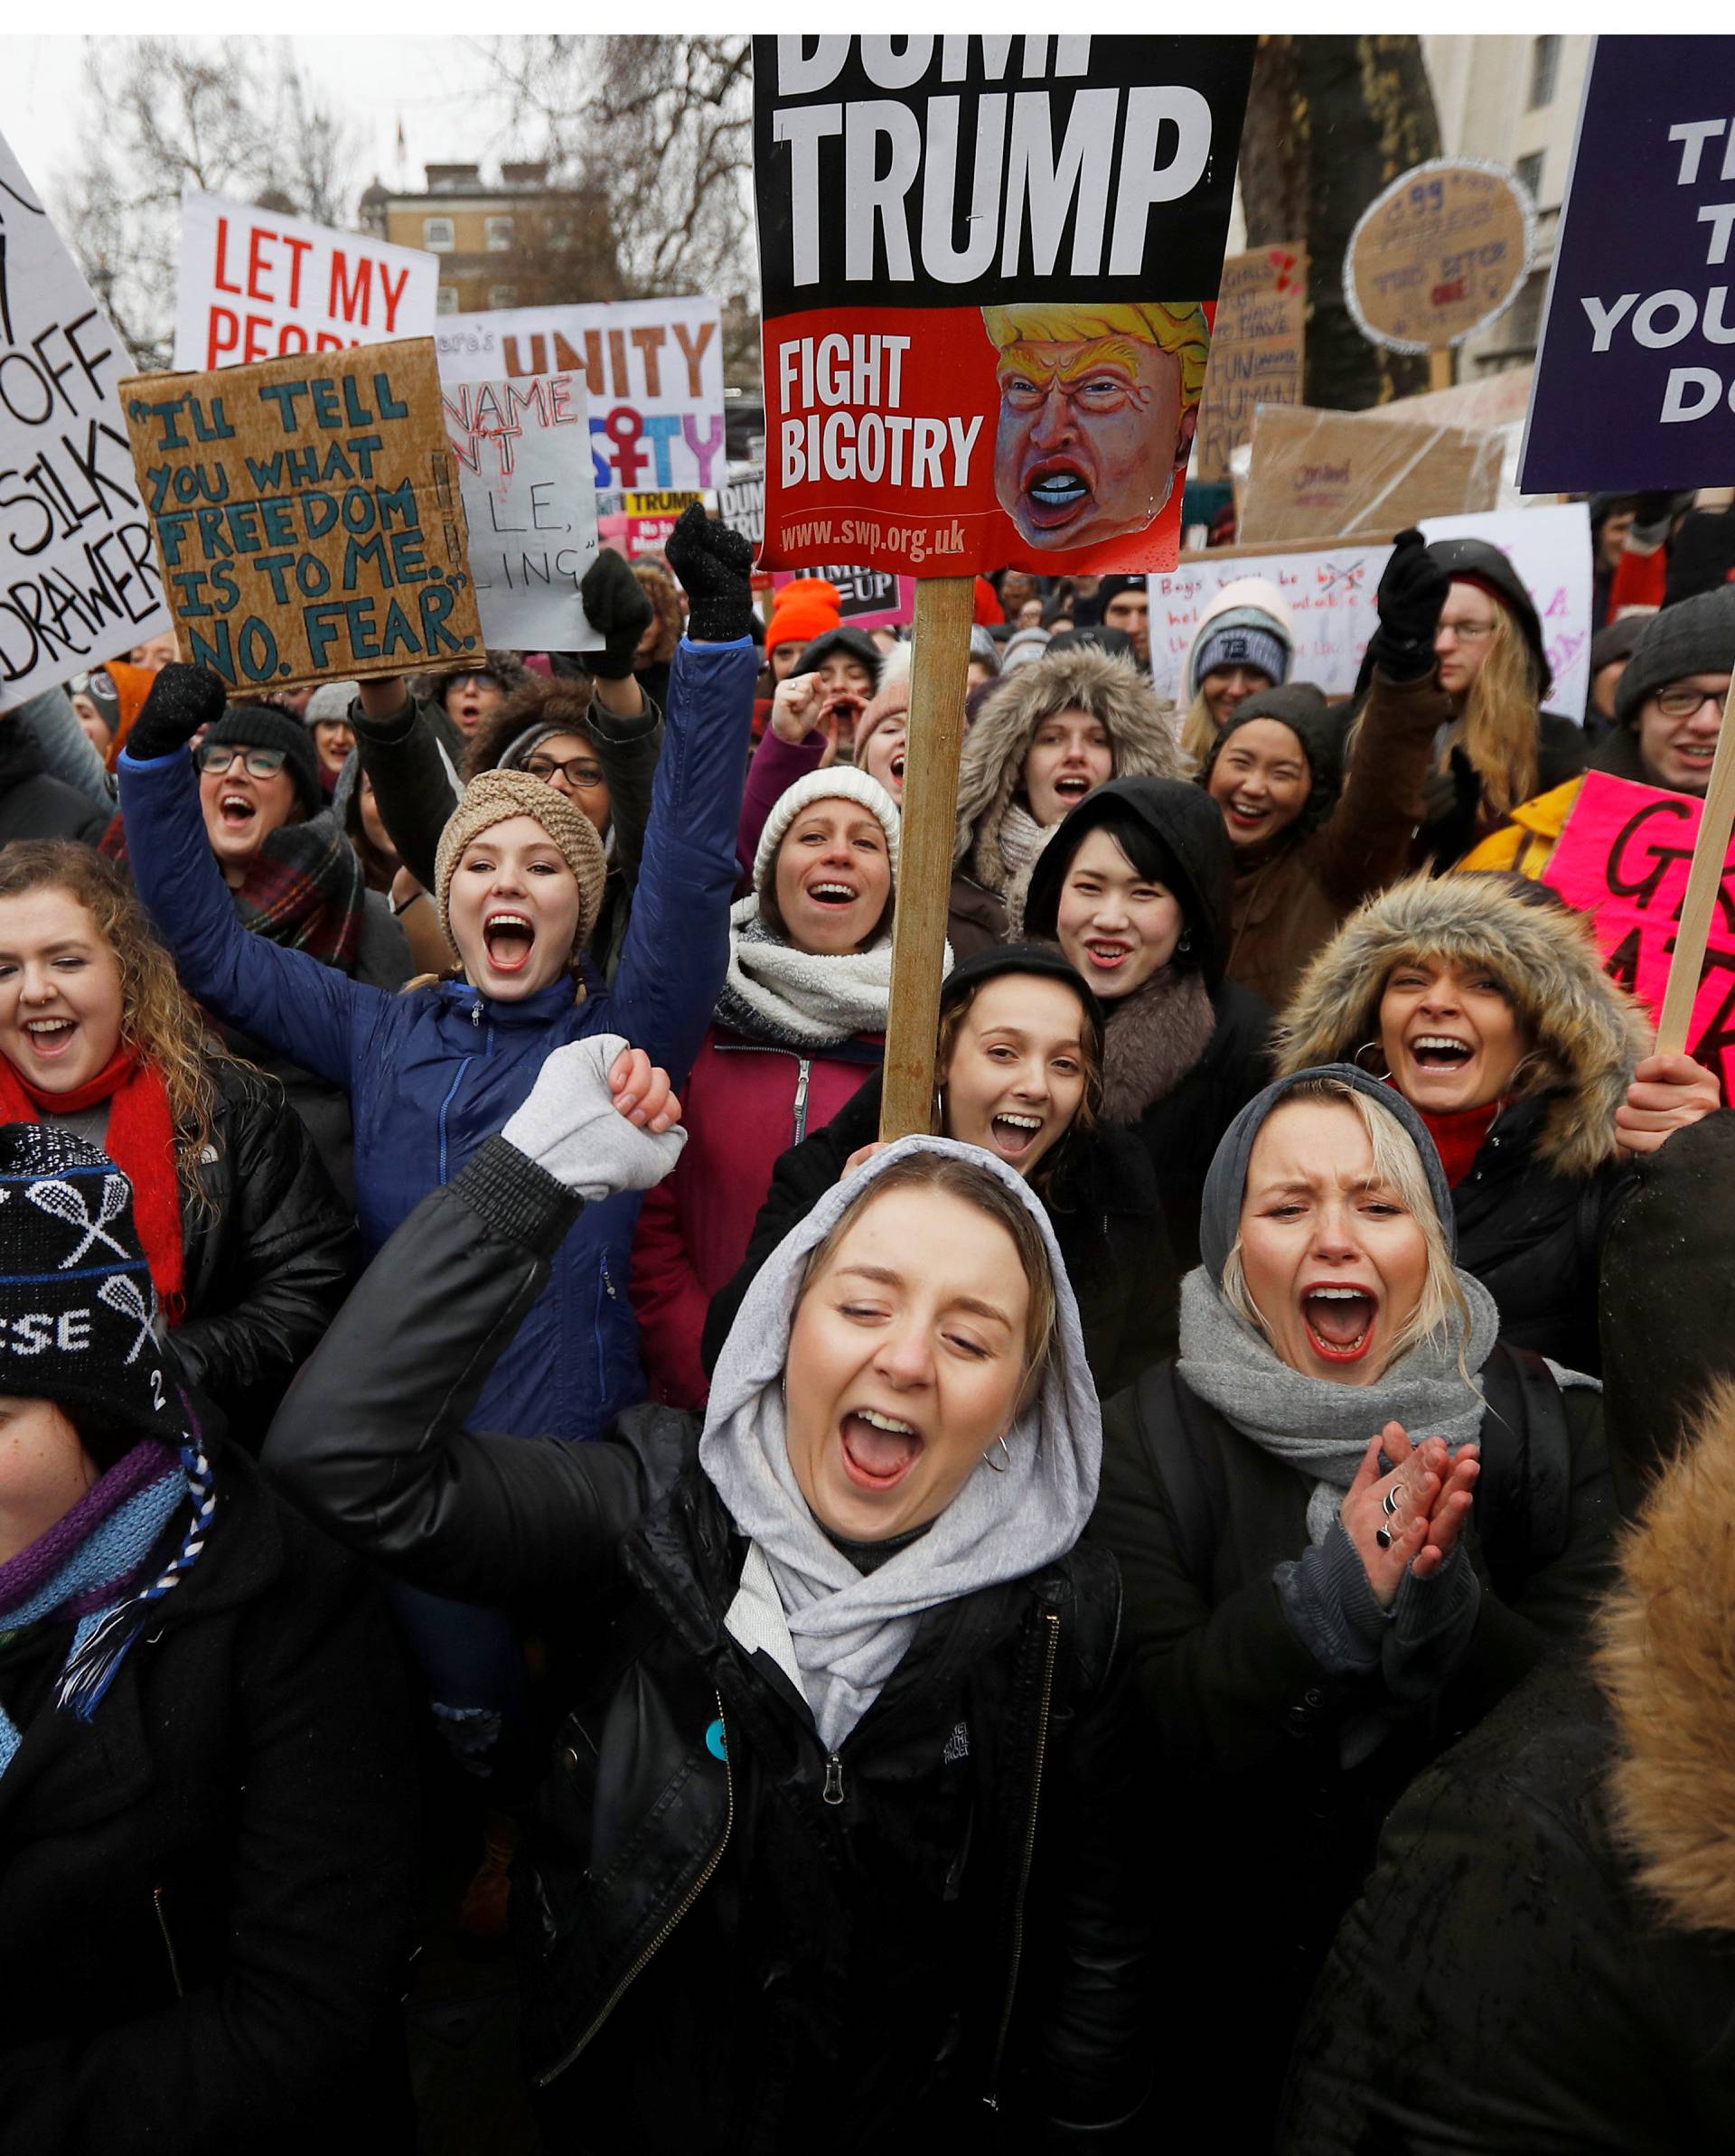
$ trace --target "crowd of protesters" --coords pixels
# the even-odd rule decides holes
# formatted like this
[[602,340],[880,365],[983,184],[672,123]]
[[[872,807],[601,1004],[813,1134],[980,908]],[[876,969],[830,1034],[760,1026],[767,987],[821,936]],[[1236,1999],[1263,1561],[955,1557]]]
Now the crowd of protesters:
[[[1703,2151],[1732,2127],[1728,1636],[1735,1618],[1735,1120],[1711,1070],[1671,1054],[1545,872],[1589,769],[1702,797],[1735,662],[1735,520],[1717,492],[1594,502],[1596,638],[1586,723],[1556,713],[1538,608],[1505,555],[1481,540],[1397,539],[1353,698],[1325,693],[1274,586],[1231,581],[1200,617],[1172,700],[1155,690],[1143,578],[980,580],[928,1132],[879,1141],[912,688],[908,642],[850,626],[833,585],[803,577],[755,602],[748,543],[694,507],[654,562],[601,552],[582,587],[601,648],[237,700],[162,639],[0,716],[0,1330],[16,1387],[0,1399],[0,2153],[524,2148],[1091,2147],[1313,2151]],[[516,1968],[508,2067],[449,2029],[455,1946]]]

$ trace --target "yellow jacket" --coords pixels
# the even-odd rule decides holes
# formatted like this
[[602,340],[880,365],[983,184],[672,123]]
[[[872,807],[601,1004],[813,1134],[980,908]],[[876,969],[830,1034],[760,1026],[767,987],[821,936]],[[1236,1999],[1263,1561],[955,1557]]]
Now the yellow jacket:
[[1508,820],[1457,864],[1455,872],[1481,871],[1515,871],[1532,881],[1542,878],[1583,783],[1580,775],[1549,792],[1521,803]]

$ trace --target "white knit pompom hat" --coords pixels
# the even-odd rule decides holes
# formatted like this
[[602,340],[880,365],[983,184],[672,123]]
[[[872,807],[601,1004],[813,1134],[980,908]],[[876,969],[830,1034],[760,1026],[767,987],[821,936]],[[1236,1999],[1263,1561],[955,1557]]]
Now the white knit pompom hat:
[[856,802],[877,817],[885,832],[894,886],[899,867],[900,815],[896,801],[881,783],[864,771],[845,765],[810,773],[787,788],[774,805],[762,831],[754,864],[753,886],[755,895],[762,894],[783,838],[796,817],[812,801],[829,798],[843,798]]

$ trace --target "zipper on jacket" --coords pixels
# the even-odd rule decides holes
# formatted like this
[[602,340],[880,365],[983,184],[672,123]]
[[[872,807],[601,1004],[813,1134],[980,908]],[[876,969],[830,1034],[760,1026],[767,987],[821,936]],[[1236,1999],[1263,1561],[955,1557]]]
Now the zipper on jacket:
[[793,1143],[802,1143],[806,1133],[807,1105],[812,1061],[804,1055],[799,1062],[797,1084],[793,1102]]
[[699,1876],[680,1904],[615,1986],[575,2046],[555,2065],[536,2076],[537,2086],[544,2088],[579,2058],[605,2023],[625,1992],[642,1973],[689,1910],[720,1863],[732,1833],[734,1807],[733,1778],[723,1701],[719,1693],[714,1695],[723,1732],[723,1764],[725,1768],[727,1808],[722,1834]]
[[989,2090],[983,2099],[989,2108],[999,2111],[998,2086],[1004,2049],[1010,2025],[1022,1955],[1025,1901],[1033,1855],[1045,1763],[1053,1683],[1060,1634],[1060,1617],[1052,1610],[1045,1613],[1044,1621],[1047,1630],[1029,1812],[1014,1907],[1012,1953],[1007,1989],[989,2077]]
[[835,1806],[843,1804],[845,1797],[840,1756],[834,1752],[828,1757],[822,1795],[825,1804]]
[[460,1088],[470,1062],[474,1056],[465,1056],[461,1060],[438,1111],[437,1127],[439,1180],[443,1187],[448,1180],[448,1140],[447,1116],[448,1111]]
[[481,1010],[481,1001],[479,997],[472,1008],[472,1019],[473,1026],[479,1029],[482,1022]]
[[177,1998],[184,1999],[185,1993],[174,1945],[168,1926],[164,1900],[164,1889],[159,1885],[153,1888],[153,1903],[158,1926],[164,1945]]

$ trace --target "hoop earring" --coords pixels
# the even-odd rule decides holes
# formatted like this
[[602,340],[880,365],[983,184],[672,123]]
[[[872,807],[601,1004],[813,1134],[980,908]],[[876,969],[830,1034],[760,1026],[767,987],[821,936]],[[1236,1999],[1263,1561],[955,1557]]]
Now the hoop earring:
[[1190,927],[1183,930],[1177,940],[1175,949],[1177,956],[1191,956],[1193,947],[1192,933]]
[[997,1461],[992,1447],[982,1456],[985,1462],[991,1471],[1001,1474],[1006,1473],[1011,1465],[1011,1455],[1006,1442],[1005,1434],[1001,1432],[995,1442],[1002,1458]]
[[[1349,1059],[1354,1065],[1383,1082],[1389,1080],[1391,1075],[1389,1065],[1382,1052],[1382,1045],[1378,1039],[1372,1039],[1358,1047]],[[1376,1071],[1368,1058],[1371,1051],[1383,1066]]]

